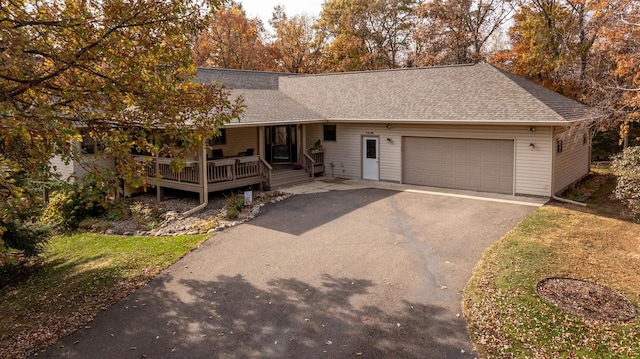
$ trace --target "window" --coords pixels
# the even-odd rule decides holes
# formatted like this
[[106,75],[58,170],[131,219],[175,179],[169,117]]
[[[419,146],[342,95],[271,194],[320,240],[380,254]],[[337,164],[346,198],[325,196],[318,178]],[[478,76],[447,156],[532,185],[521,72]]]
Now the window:
[[81,149],[84,154],[94,154],[98,152],[101,148],[100,144],[93,138],[90,136],[89,132],[85,131],[81,131],[82,141],[80,144]]
[[336,125],[324,125],[324,141],[336,141],[337,135],[336,129]]
[[377,157],[377,140],[366,139],[366,158],[369,159],[376,159]]
[[225,145],[226,143],[226,129],[220,129],[220,134],[209,141],[209,145],[211,146],[220,145]]
[[557,153],[562,153],[563,151],[563,140],[557,140]]

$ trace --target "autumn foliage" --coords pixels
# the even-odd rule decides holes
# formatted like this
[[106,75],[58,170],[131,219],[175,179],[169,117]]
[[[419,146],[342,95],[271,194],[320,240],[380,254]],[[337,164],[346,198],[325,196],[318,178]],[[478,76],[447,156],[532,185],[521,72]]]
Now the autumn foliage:
[[[82,140],[78,128],[84,128],[88,137],[101,145],[101,154],[116,159],[116,173],[90,168],[95,174],[106,176],[98,184],[116,184],[122,179],[145,186],[148,181],[141,164],[133,159],[132,149],[154,154],[161,150],[159,135],[168,144],[180,143],[187,148],[197,148],[204,139],[216,133],[218,127],[238,115],[241,106],[228,100],[228,91],[218,86],[194,84],[190,79],[196,74],[191,57],[194,38],[204,27],[207,12],[205,4],[187,0],[154,1],[150,0],[59,0],[43,1],[20,0],[0,2],[0,250],[4,231],[18,222],[31,221],[33,207],[42,198],[42,183],[51,179],[50,158],[56,154],[67,160],[84,160],[76,144]],[[170,146],[163,151],[178,158],[181,149]],[[161,136],[153,129],[163,128]]]

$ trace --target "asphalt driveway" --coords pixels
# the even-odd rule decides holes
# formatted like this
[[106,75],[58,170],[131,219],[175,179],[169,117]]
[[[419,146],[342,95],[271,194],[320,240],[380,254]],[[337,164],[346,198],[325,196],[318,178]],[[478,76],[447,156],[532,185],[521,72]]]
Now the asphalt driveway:
[[298,195],[267,207],[257,219],[218,234],[142,288],[96,317],[91,324],[37,355],[43,357],[112,358],[468,358],[474,355],[461,311],[462,291],[483,251],[535,208],[531,206],[390,190],[377,187]]

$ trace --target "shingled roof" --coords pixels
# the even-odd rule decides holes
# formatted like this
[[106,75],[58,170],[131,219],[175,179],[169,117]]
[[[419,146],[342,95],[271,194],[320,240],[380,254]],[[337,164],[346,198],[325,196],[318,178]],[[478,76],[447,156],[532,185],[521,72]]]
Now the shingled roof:
[[591,108],[524,79],[501,70],[489,64],[466,65],[309,75],[214,69],[198,69],[197,82],[221,82],[232,88],[234,96],[243,94],[247,108],[241,123],[303,122],[314,121],[377,121],[410,123],[543,124],[560,125],[578,121],[595,119],[600,114]]

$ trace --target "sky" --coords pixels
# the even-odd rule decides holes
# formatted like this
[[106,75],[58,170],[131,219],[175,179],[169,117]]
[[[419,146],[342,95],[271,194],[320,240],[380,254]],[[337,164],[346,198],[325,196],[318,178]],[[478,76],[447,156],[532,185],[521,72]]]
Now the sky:
[[290,16],[305,13],[305,14],[317,17],[321,11],[324,0],[239,0],[243,7],[248,17],[258,17],[262,20],[265,27],[269,27],[268,21],[271,17],[273,9],[276,5],[284,5],[286,14]]

